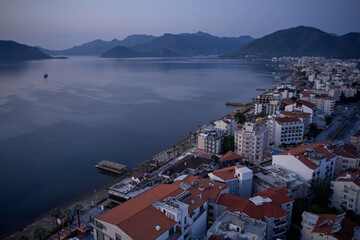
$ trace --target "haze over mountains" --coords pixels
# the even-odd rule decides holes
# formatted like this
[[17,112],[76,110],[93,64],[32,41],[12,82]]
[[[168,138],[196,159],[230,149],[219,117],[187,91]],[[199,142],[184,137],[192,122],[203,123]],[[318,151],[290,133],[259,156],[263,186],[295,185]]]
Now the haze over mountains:
[[301,26],[278,31],[255,40],[249,36],[233,37],[219,37],[201,32],[193,33],[173,34],[167,33],[159,37],[155,37],[150,35],[131,35],[120,41],[116,39],[109,41],[97,40],[90,42],[64,50],[58,51],[47,50],[39,47],[36,48],[10,41],[0,41],[0,59],[5,60],[26,60],[52,58],[48,55],[91,55],[109,58],[155,57],[183,57],[216,55],[228,58],[242,58],[246,56],[251,56],[265,58],[288,56],[319,56],[339,58],[360,58],[360,33],[350,33],[340,36],[332,33],[330,34],[315,28]]
[[266,58],[272,57],[291,56],[297,57],[304,56],[320,56],[338,58],[360,58],[360,33],[349,33],[341,36],[333,35],[312,27],[299,26],[299,27],[292,28],[278,31],[255,40],[237,51],[226,56],[232,58],[240,58],[249,55],[253,55]]

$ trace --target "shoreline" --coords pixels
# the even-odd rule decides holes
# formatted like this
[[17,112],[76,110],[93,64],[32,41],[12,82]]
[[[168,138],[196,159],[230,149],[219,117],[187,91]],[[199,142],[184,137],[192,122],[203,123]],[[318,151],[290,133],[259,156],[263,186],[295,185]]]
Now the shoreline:
[[[95,199],[94,191],[96,191],[98,196],[96,205],[105,198],[98,197],[100,196],[108,196],[106,188],[108,185],[112,185],[126,177],[127,175],[123,174],[115,177],[109,182],[100,186],[89,191],[54,208],[24,223],[10,231],[1,235],[0,238],[3,239],[16,239],[23,235],[27,236],[32,237],[32,230],[30,230],[34,226],[38,227],[43,223],[47,222],[47,226],[55,227],[50,224],[49,226],[49,222],[54,222],[54,218],[51,218],[50,214],[53,209],[58,208],[63,212],[63,210],[68,209],[72,207],[77,203],[88,202]],[[218,118],[222,118],[233,114],[239,111],[246,113],[250,109],[246,109],[247,111],[239,110],[239,108],[235,107],[226,106],[224,101],[224,108],[228,107],[230,111],[224,115]],[[90,210],[93,206],[86,204],[81,204],[84,206],[83,211]],[[173,145],[179,145],[183,142],[187,141],[188,136]],[[137,168],[145,162],[149,160],[143,160],[131,169]],[[248,102],[244,103],[244,105],[252,104],[252,99]],[[271,88],[279,84],[279,82],[275,82],[273,78],[274,85]],[[166,152],[166,150],[158,152],[161,153]],[[30,234],[25,234],[25,232],[30,232]],[[195,132],[196,132],[200,129],[198,128]],[[289,76],[288,72],[286,75]]]

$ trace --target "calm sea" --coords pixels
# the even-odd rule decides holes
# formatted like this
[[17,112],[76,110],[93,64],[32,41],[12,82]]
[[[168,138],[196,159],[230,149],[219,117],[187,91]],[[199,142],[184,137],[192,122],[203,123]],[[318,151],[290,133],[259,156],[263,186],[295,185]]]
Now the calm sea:
[[[103,59],[92,57],[76,57],[66,60],[44,60],[0,65],[0,231],[0,235],[58,206],[82,195],[110,181],[111,177],[98,172],[94,165],[99,161],[105,159],[125,164],[131,168],[186,137],[190,131],[231,111],[223,104],[227,101],[246,102],[257,95],[256,88],[267,88],[274,85],[273,70],[264,63],[247,62],[209,58],[145,59]],[[45,72],[50,76],[46,79],[42,78]]]

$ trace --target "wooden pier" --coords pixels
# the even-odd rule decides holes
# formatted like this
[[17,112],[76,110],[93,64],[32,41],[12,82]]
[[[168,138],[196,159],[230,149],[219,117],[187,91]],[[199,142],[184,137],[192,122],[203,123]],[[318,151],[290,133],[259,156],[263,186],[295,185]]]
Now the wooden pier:
[[256,91],[266,91],[268,89],[258,88],[257,87]]
[[227,102],[225,103],[227,106],[242,107],[244,106],[244,104],[235,102]]
[[113,162],[106,160],[102,160],[96,165],[94,166],[97,168],[108,171],[119,174],[125,173],[124,172],[126,169],[126,165],[120,164],[119,163]]

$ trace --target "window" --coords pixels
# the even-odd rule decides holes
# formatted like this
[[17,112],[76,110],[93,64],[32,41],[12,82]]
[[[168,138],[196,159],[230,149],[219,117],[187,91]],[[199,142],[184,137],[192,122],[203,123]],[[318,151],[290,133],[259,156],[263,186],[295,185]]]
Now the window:
[[119,234],[115,233],[115,239],[117,240],[121,240],[121,236]]
[[174,228],[173,227],[169,229],[169,236],[173,234],[174,232]]

